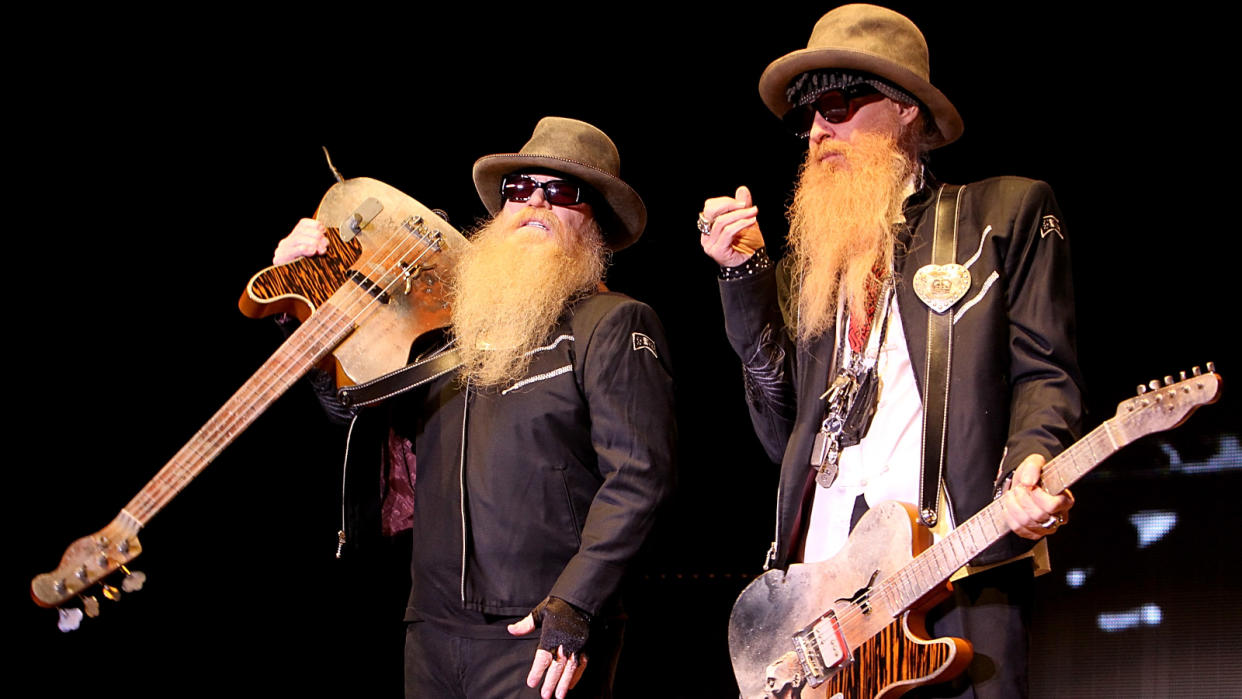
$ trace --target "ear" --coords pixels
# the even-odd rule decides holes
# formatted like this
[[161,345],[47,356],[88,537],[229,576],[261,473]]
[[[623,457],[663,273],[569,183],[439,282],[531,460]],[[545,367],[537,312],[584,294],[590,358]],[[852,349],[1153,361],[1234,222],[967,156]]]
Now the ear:
[[903,127],[908,126],[915,121],[919,114],[920,109],[918,105],[909,105],[894,102],[896,103],[898,111],[897,113],[899,122]]

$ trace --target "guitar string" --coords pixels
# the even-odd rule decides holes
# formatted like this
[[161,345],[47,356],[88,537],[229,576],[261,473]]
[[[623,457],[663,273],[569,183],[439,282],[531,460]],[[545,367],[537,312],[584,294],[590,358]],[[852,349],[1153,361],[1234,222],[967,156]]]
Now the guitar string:
[[[298,356],[303,356],[309,346],[328,340],[335,334],[335,328],[328,326],[320,333],[308,333],[298,336],[293,345],[283,346],[268,360],[273,361],[270,382],[256,384],[238,407],[240,411],[227,410],[233,398],[203,427],[214,427],[201,436],[211,449],[204,451],[196,449],[193,438],[173,459],[183,463],[157,475],[156,480],[169,489],[148,500],[147,507],[152,508],[146,520],[164,506],[233,440],[228,434],[240,424],[251,421],[257,417],[253,410],[257,403],[252,397],[272,395],[272,400],[290,387],[309,367],[309,361],[304,369],[299,367]],[[393,234],[377,250],[373,257],[381,258],[373,264],[381,269],[381,280],[388,274],[397,273],[402,258],[422,245],[424,249],[411,264],[417,264],[434,247],[419,236]],[[356,306],[360,299],[367,302],[349,319],[352,324],[371,310],[378,299],[356,283],[342,298],[338,308],[348,315],[352,306]],[[404,278],[403,270],[394,275],[393,279],[384,286],[385,293]],[[178,477],[173,484],[162,483],[160,476],[173,475]],[[228,438],[220,445],[221,433]],[[216,420],[226,410],[226,418]],[[402,247],[409,242],[414,244],[407,249]]]
[[[298,336],[292,345],[281,347],[273,358],[272,371],[263,377],[271,381],[262,381],[253,387],[251,395],[272,396],[272,400],[287,389],[309,368],[310,363],[304,360],[308,348],[337,334],[338,329],[330,325],[318,333],[310,332]],[[243,401],[239,412],[228,410],[224,419],[209,421],[208,427],[215,427],[203,436],[210,449],[204,451],[196,449],[193,440],[188,445],[188,455],[198,460],[200,464],[189,463],[191,474],[201,470],[230,442],[230,437],[223,445],[218,443],[222,434],[227,437],[231,431],[241,423],[254,419],[255,400]],[[412,264],[416,264],[433,248],[422,239],[398,234],[389,236],[387,245],[382,244],[373,257],[381,258],[372,264],[381,269],[380,279],[397,272],[383,290],[387,292],[394,285],[402,280],[404,274],[398,271],[401,259],[421,246],[425,248]],[[334,305],[347,316],[360,300],[367,302],[349,319],[351,325],[372,309],[378,299],[359,285],[355,285]],[[172,497],[163,497],[159,507],[167,503]]]
[[[899,609],[894,618],[947,579],[955,571],[1009,530],[1004,524],[1001,501],[994,501],[936,542],[909,563],[877,583],[855,601],[848,602],[848,608],[836,618],[841,625],[851,624],[859,615],[870,614],[862,609],[873,597],[892,600],[895,595]],[[1044,478],[1060,480],[1062,489],[1071,485],[1092,468],[1117,450],[1110,443],[1104,457],[1096,457],[1096,444],[1108,436],[1105,429],[1106,421],[1056,457],[1044,467]],[[946,575],[939,575],[936,570],[925,570],[938,565],[941,570],[962,560]],[[1083,468],[1081,456],[1088,451],[1087,468]],[[991,537],[981,529],[988,525],[994,530]],[[937,579],[928,585],[928,575],[934,574]],[[975,539],[975,534],[982,535],[983,544]]]
[[[321,333],[309,333],[291,338],[295,344],[281,346],[269,360],[273,362],[270,382],[256,384],[236,407],[239,411],[227,410],[238,394],[234,395],[173,458],[166,469],[161,469],[151,483],[162,485],[152,494],[145,488],[130,502],[146,512],[141,514],[128,511],[129,505],[122,511],[142,525],[161,509],[237,436],[229,434],[234,428],[257,418],[253,411],[259,401],[254,400],[254,396],[269,396],[273,400],[289,388],[310,367],[300,368],[298,359],[313,345],[330,339],[337,329],[328,325]],[[397,230],[370,257],[379,259],[369,263],[379,268],[382,293],[386,293],[407,277],[401,263],[408,254],[418,251],[418,257],[406,264],[412,268],[435,249],[435,240],[429,241],[425,234],[402,234]],[[334,306],[349,316],[351,307],[357,306],[360,300],[366,302],[348,319],[351,326],[372,310],[379,299],[356,282]],[[194,443],[200,438],[211,447],[205,451],[196,449]],[[166,482],[168,476],[175,476],[173,483]],[[386,283],[381,282],[389,275],[393,277]],[[227,437],[221,445],[220,435]]]

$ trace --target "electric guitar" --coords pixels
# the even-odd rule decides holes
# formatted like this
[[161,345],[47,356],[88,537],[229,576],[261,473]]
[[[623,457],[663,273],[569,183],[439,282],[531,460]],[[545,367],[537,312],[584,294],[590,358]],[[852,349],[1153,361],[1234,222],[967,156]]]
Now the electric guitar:
[[[837,556],[825,562],[791,565],[787,571],[771,570],[753,581],[738,597],[729,620],[729,648],[741,695],[746,699],[786,697],[894,698],[918,686],[949,680],[965,669],[974,654],[968,641],[957,638],[928,639],[923,620],[926,610],[948,595],[947,579],[986,548],[1009,532],[999,500],[993,502],[933,545],[930,530],[921,526],[914,506],[890,500],[866,512]],[[1057,495],[1119,449],[1142,436],[1177,426],[1198,407],[1216,401],[1221,381],[1210,362],[1204,375],[1196,366],[1191,375],[1141,386],[1139,395],[1121,403],[1115,415],[1044,466],[1041,483],[1046,491]]]
[[[436,213],[389,185],[367,178],[354,178],[334,184],[321,201],[316,217],[329,226],[329,252],[265,269],[251,278],[238,304],[245,315],[259,317],[281,312],[295,314],[304,321],[277,350],[103,529],[70,544],[56,570],[33,578],[30,590],[36,605],[59,608],[119,568],[127,575],[121,589],[105,584],[101,591],[109,600],[141,587],[146,577],[125,567],[142,549],[136,533],[301,376],[333,353],[340,384],[361,383],[406,365],[411,341],[421,333],[448,324],[448,307],[440,274],[451,266],[452,254],[467,244],[464,238]],[[83,606],[88,617],[98,614],[98,600],[83,596]]]

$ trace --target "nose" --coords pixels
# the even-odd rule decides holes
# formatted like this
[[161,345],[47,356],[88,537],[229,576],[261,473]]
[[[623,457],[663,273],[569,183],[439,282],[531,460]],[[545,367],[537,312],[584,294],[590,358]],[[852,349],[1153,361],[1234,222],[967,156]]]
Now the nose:
[[538,188],[532,194],[525,204],[530,207],[552,209],[551,204],[547,201],[545,192],[543,188]]
[[814,116],[813,122],[809,136],[809,140],[811,144],[816,144],[826,138],[831,138],[835,137],[834,125],[829,122],[817,111]]

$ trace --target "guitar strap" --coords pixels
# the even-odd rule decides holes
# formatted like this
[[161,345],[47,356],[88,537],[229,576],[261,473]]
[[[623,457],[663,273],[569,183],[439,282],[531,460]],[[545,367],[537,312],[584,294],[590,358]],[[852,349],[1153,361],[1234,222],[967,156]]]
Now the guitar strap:
[[458,368],[462,363],[459,350],[449,349],[431,357],[417,361],[397,370],[363,383],[339,389],[338,396],[343,404],[349,407],[364,407],[372,405],[438,378]]
[[[945,464],[953,318],[950,306],[939,311],[929,307],[928,318],[922,434],[922,450],[920,474],[919,518],[925,526],[932,527],[938,522],[940,485],[943,481]],[[934,221],[931,264],[937,266],[951,265],[955,263],[958,211],[962,185],[942,185],[937,198]]]
[[[454,348],[414,362],[404,367],[364,383],[339,389],[338,396],[342,403],[348,407],[367,407],[429,382],[459,368],[462,363],[460,352]],[[604,302],[604,294],[592,294],[573,305],[571,325],[574,335],[583,337],[587,343],[599,322],[612,306],[610,302]],[[583,381],[581,367],[575,366],[575,376],[581,390]],[[585,343],[584,351],[575,355],[580,356],[585,354]]]

